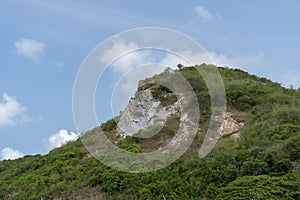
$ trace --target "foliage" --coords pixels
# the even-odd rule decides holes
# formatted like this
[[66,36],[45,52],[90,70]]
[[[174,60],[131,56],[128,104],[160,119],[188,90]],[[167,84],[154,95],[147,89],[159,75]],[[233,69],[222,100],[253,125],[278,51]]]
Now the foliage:
[[[234,181],[227,185],[226,187],[222,188],[220,193],[216,199],[257,199],[292,199],[300,199],[300,192],[295,189],[299,187],[296,181],[292,181],[286,177],[272,177],[265,175],[261,176],[245,176]],[[299,182],[299,176],[298,179]]]
[[[204,159],[199,159],[197,153],[210,119],[210,96],[205,83],[194,67],[185,67],[173,73],[165,72],[169,74],[180,73],[188,80],[197,96],[201,115],[199,121],[200,131],[191,147],[184,155],[171,165],[160,170],[142,174],[133,174],[116,171],[104,165],[89,155],[79,140],[67,144],[53,150],[47,155],[26,156],[16,160],[6,160],[0,162],[0,199],[81,199],[85,198],[106,199],[263,199],[299,199],[300,183],[300,97],[299,90],[283,88],[278,84],[264,78],[260,78],[237,69],[219,68],[226,89],[228,109],[235,114],[236,120],[242,121],[246,124],[242,132],[241,139],[236,141],[228,137],[224,137],[220,139],[211,153]],[[128,137],[124,139],[114,138],[120,148],[137,153],[152,151],[167,143],[167,141],[175,135],[180,123],[178,116],[168,120],[159,133],[151,138],[142,138]],[[160,86],[153,90],[154,97],[166,102],[166,106],[175,101],[168,89]],[[116,134],[116,123],[113,118],[100,127],[110,136]],[[97,131],[99,127],[87,133],[87,135]],[[171,99],[162,99],[166,97]]]

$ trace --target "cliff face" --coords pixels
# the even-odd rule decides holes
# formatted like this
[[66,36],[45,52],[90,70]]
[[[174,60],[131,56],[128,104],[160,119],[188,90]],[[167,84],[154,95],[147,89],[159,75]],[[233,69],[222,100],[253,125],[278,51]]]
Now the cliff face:
[[[155,125],[162,126],[164,125],[167,119],[171,118],[171,116],[178,115],[180,114],[180,99],[168,106],[163,106],[159,99],[154,98],[152,93],[154,88],[152,87],[146,87],[142,85],[144,85],[140,80],[138,90],[135,95],[135,97],[131,98],[130,102],[121,115],[117,125],[117,131],[122,137],[131,136],[137,133],[142,130],[146,130],[150,127]],[[138,135],[143,138],[151,137],[151,135]],[[167,96],[172,94],[164,94]]]
[[[180,99],[167,106],[163,105],[159,99],[153,97],[153,90],[156,88],[153,86],[148,86],[143,83],[144,82],[140,80],[138,90],[133,98],[129,102],[128,106],[126,107],[119,120],[117,124],[117,131],[119,135],[123,137],[136,135],[135,136],[143,138],[148,138],[154,135],[156,133],[151,133],[146,135],[136,134],[141,131],[146,130],[152,126],[163,126],[167,120],[175,116],[180,116],[180,105],[182,105],[182,100]],[[240,138],[240,131],[245,125],[236,121],[233,117],[233,113],[229,112],[225,112],[222,117],[224,120],[218,132],[220,136],[228,135],[232,138],[236,140]],[[164,94],[164,97],[175,95],[171,92]]]

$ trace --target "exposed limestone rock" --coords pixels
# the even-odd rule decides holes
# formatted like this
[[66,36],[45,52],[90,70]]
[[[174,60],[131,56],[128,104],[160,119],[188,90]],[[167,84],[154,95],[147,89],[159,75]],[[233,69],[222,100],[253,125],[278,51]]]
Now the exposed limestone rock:
[[219,128],[219,133],[221,136],[226,135],[230,135],[230,137],[236,140],[238,140],[240,138],[240,134],[239,131],[244,127],[244,123],[240,123],[238,122],[232,117],[233,113],[227,112],[226,112],[224,116],[224,121],[220,129]]
[[178,101],[172,105],[164,107],[162,106],[160,100],[154,99],[151,91],[151,87],[145,87],[144,85],[142,89],[140,86],[134,98],[132,98],[122,114],[117,125],[117,131],[122,137],[131,136],[141,130],[145,130],[149,127],[155,125],[164,125],[166,120],[174,114],[180,114],[180,102]]
[[[136,133],[147,130],[150,126],[163,126],[168,118],[173,117],[173,115],[181,115],[180,121],[181,121],[181,125],[180,129],[184,132],[189,132],[188,125],[182,122],[191,123],[191,122],[188,118],[187,113],[181,113],[180,107],[184,102],[185,98],[180,98],[174,103],[170,105],[166,106],[162,106],[161,102],[153,97],[152,92],[154,85],[144,84],[140,81],[138,91],[136,92],[135,97],[132,98],[122,114],[117,124],[117,131],[119,135],[123,137],[130,136],[134,134],[138,137],[143,137],[147,138],[152,136],[156,134],[156,133],[145,136]],[[233,113],[227,112],[222,116],[217,116],[215,120],[222,123],[221,127],[218,132],[218,136],[231,135],[229,136],[237,141],[240,137],[240,131],[244,124],[238,122],[232,117]],[[180,138],[176,138],[173,142],[178,142]]]

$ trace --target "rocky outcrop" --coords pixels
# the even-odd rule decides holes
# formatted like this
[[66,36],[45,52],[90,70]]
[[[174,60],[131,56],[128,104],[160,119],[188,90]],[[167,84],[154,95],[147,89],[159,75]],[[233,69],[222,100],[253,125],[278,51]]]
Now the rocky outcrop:
[[[123,137],[136,135],[135,136],[143,138],[147,138],[152,136],[157,133],[150,133],[150,135],[144,135],[136,134],[143,130],[147,130],[150,126],[163,126],[168,118],[180,115],[180,107],[185,99],[179,99],[174,103],[170,105],[166,106],[162,106],[161,102],[153,97],[152,92],[154,85],[146,85],[141,82],[139,83],[139,87],[134,97],[130,100],[128,105],[124,111],[121,115],[117,124],[117,131],[119,135]],[[233,117],[233,113],[227,112],[222,116],[216,117],[224,119],[224,120],[218,132],[219,136],[230,135],[230,137],[236,140],[240,139],[240,130],[244,127],[244,123],[240,123],[236,121]],[[181,122],[190,120],[186,119],[187,113],[182,113]],[[187,132],[187,127],[182,126],[182,130]]]
[[240,137],[240,130],[244,127],[244,123],[240,123],[236,121],[233,117],[233,113],[229,112],[226,112],[224,115],[224,120],[220,129],[219,130],[219,134],[222,136],[226,135],[230,135],[230,137],[236,140],[238,140]]
[[[117,131],[122,137],[131,136],[136,133],[142,130],[146,130],[149,127],[156,125],[164,125],[167,119],[173,115],[180,113],[180,100],[171,105],[167,106],[162,106],[159,100],[154,98],[152,94],[152,87],[140,86],[135,96],[136,97],[131,98],[128,105],[124,111],[121,115],[119,120],[117,124]],[[150,137],[149,135],[144,137]]]

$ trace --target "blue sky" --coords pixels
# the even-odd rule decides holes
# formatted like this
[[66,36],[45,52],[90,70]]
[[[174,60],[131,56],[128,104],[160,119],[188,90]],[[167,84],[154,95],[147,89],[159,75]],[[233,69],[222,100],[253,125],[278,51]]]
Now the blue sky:
[[[300,47],[300,0],[293,0],[235,1],[231,0],[227,1],[141,1],[44,1],[33,0],[15,1],[1,0],[0,5],[0,50],[1,54],[0,65],[0,159],[14,158],[29,154],[46,153],[52,148],[61,145],[64,141],[76,138],[77,131],[74,125],[72,111],[72,91],[77,72],[81,64],[90,51],[101,42],[111,36],[125,30],[142,27],[160,27],[172,29],[182,32],[193,38],[205,48],[217,64],[241,68],[251,73],[266,77],[287,86],[292,85],[300,87],[300,61],[299,57]],[[103,122],[111,117],[111,112],[108,108],[97,113],[99,121]]]

